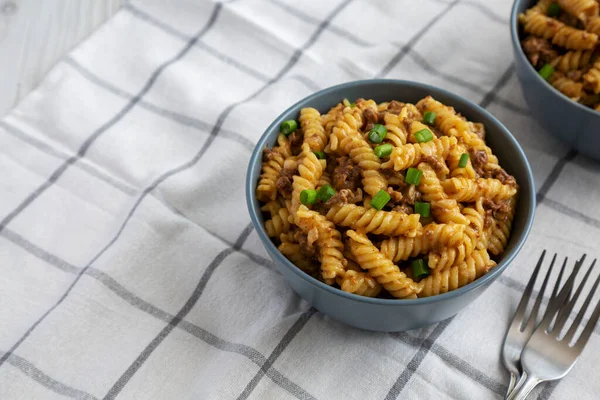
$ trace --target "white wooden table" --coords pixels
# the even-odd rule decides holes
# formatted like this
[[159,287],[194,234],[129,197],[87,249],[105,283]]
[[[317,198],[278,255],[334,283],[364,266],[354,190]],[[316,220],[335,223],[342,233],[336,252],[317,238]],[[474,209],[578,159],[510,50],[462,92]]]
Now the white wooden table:
[[36,87],[58,59],[83,40],[101,24],[119,9],[126,0],[0,0],[0,118],[4,115],[20,100]]

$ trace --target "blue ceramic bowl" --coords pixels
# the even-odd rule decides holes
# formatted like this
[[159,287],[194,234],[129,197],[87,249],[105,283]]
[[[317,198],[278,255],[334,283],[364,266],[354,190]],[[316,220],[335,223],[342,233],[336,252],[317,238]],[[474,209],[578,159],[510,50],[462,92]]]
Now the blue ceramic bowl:
[[[248,209],[255,228],[266,249],[284,277],[296,292],[317,309],[332,318],[352,326],[372,331],[402,331],[422,327],[449,318],[473,301],[504,271],[520,250],[527,237],[534,218],[535,202],[535,188],[531,171],[526,156],[513,136],[497,119],[480,107],[458,96],[441,89],[418,83],[398,80],[364,80],[339,85],[318,92],[300,101],[281,114],[267,129],[259,141],[251,157],[246,178],[246,192]],[[515,177],[520,186],[520,194],[512,232],[507,248],[498,266],[476,281],[457,290],[433,297],[407,300],[369,298],[347,293],[327,285],[302,272],[282,255],[268,237],[264,228],[264,222],[255,192],[261,169],[262,150],[266,147],[272,147],[276,140],[280,125],[285,120],[298,118],[300,110],[305,107],[313,107],[324,113],[344,98],[353,99],[361,97],[374,100],[378,102],[396,100],[415,103],[429,94],[445,104],[453,106],[470,120],[484,123],[487,131],[487,141],[507,171]]]
[[528,60],[520,44],[521,30],[518,23],[518,15],[535,4],[536,0],[516,0],[513,5],[511,16],[511,34],[517,73],[523,90],[524,96],[532,115],[546,131],[572,148],[589,157],[600,160],[600,113],[573,101],[542,79]]

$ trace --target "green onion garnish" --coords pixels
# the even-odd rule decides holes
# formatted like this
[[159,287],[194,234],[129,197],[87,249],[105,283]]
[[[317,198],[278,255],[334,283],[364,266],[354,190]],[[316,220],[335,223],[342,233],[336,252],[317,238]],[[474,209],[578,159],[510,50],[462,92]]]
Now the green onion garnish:
[[290,134],[296,130],[298,126],[296,121],[294,120],[287,120],[282,123],[281,128],[281,132],[286,136]]
[[372,199],[370,203],[372,207],[376,208],[377,210],[381,210],[388,202],[391,198],[390,194],[383,190],[379,190],[379,191]]
[[460,158],[458,163],[458,167],[461,168],[465,168],[467,165],[469,159],[469,155],[467,153],[463,153]]
[[380,145],[374,148],[374,153],[380,158],[386,157],[390,155],[393,149],[392,145],[388,143],[385,144],[381,145]]
[[433,135],[431,131],[428,129],[424,129],[419,131],[414,134],[416,141],[419,143],[427,142],[433,139]]
[[430,111],[426,111],[423,116],[423,118],[422,122],[427,124],[429,125],[433,125],[436,117],[437,116],[435,112]]
[[415,278],[421,278],[426,276],[430,274],[429,269],[424,260],[422,259],[416,259],[418,260],[413,260],[411,264],[414,279]]
[[324,152],[320,151],[314,151],[313,153],[315,154],[318,159],[326,159],[326,156]]
[[421,170],[412,167],[407,170],[405,178],[405,182],[409,184],[415,185],[419,185],[421,177],[423,173]]
[[321,201],[325,202],[329,200],[332,196],[336,194],[336,193],[335,189],[331,186],[327,184],[318,189],[317,196]]
[[350,107],[353,108],[357,105],[355,104],[357,103],[353,102],[351,104],[350,102]]
[[380,124],[375,124],[369,133],[369,140],[373,143],[381,143],[386,136],[387,134],[387,130],[385,126]]
[[559,16],[561,11],[561,8],[559,4],[557,3],[552,3],[548,6],[547,10],[547,14],[549,17],[553,17],[555,18]]
[[317,191],[314,189],[308,189],[306,190],[302,190],[300,194],[300,200],[302,204],[307,205],[313,204],[316,202],[317,196]]
[[368,135],[369,139],[372,143],[381,143],[382,139],[380,135],[375,131],[373,130],[371,130]]
[[429,217],[430,215],[430,203],[424,202],[415,202],[414,207],[416,213],[419,214],[423,217]]
[[539,74],[542,78],[546,80],[550,78],[550,77],[554,72],[554,66],[553,68],[550,64],[546,64],[540,69]]

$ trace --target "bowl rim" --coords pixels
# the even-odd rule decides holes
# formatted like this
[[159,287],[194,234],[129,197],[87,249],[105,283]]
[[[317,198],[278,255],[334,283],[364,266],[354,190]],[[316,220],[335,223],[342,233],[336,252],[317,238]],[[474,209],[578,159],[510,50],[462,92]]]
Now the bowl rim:
[[535,79],[545,87],[549,89],[551,93],[558,94],[560,99],[565,103],[575,107],[593,116],[600,118],[600,112],[574,101],[565,95],[540,76],[537,70],[532,66],[522,48],[519,38],[518,27],[519,27],[518,20],[518,12],[517,10],[520,5],[528,1],[533,1],[531,0],[514,0],[510,17],[511,41],[514,48],[517,48],[518,55],[524,62],[529,72],[535,76]]
[[[426,304],[439,302],[461,296],[468,292],[495,280],[510,264],[519,252],[526,241],[530,232],[534,220],[536,205],[535,185],[532,171],[525,153],[512,133],[495,117],[485,109],[467,99],[446,90],[422,83],[412,81],[392,79],[367,79],[343,83],[323,89],[301,99],[281,113],[275,119],[266,129],[257,143],[250,158],[246,175],[246,201],[251,220],[261,241],[271,256],[275,254],[277,260],[293,273],[311,285],[334,295],[358,302],[383,306],[420,306]],[[433,296],[414,299],[392,299],[372,298],[345,292],[324,283],[303,272],[282,254],[267,235],[264,227],[254,209],[254,202],[259,203],[256,197],[255,190],[257,182],[252,181],[251,176],[255,164],[262,162],[262,151],[272,132],[283,122],[284,116],[299,109],[300,105],[309,103],[316,98],[334,93],[340,90],[372,84],[392,84],[407,87],[414,87],[425,90],[433,96],[437,93],[457,101],[465,103],[475,110],[486,115],[491,122],[500,130],[504,132],[506,138],[517,150],[518,157],[524,162],[529,189],[530,206],[527,214],[520,217],[527,219],[521,237],[515,245],[492,270],[474,281],[455,290]],[[522,192],[521,198],[525,197]]]

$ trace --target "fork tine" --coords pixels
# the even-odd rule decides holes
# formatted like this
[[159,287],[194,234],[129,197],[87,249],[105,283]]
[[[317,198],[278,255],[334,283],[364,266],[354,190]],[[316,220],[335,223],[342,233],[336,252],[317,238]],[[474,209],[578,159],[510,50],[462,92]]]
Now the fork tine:
[[549,328],[552,321],[557,312],[560,310],[561,306],[565,301],[573,285],[576,276],[582,264],[585,259],[585,254],[581,260],[577,261],[574,268],[569,277],[563,286],[556,298],[548,304],[545,315],[538,328],[543,328],[545,331],[550,332]]
[[591,289],[586,299],[574,321],[572,325],[566,334],[565,337],[568,343],[572,341],[574,337],[578,327],[583,319],[584,315],[588,308],[600,283],[600,275],[599,275]]
[[557,296],[565,269],[568,262],[568,257],[565,257],[565,259],[561,268],[553,290],[552,294],[550,298],[549,303],[553,301],[556,297]]
[[600,299],[596,305],[595,311],[590,318],[586,326],[578,339],[576,345],[575,343],[575,348],[580,351],[582,351],[594,330],[597,323],[600,318]]
[[558,336],[566,324],[568,320],[570,314],[574,308],[577,301],[582,292],[585,285],[594,267],[596,260],[594,260],[580,283],[575,293],[572,298],[568,301],[566,305],[560,309],[555,325],[552,331],[556,330],[557,336]]
[[527,325],[529,328],[533,329],[535,326],[538,318],[538,314],[541,304],[546,288],[549,278],[551,275],[553,267],[557,257],[556,252],[553,257],[550,265],[542,284],[528,320]]
[[536,279],[544,259],[546,252],[544,249],[532,274],[528,283],[524,291],[517,309],[513,318],[513,322],[517,321],[519,316],[523,316],[523,317],[519,324],[519,330],[522,330],[525,321],[524,314],[526,310]]

